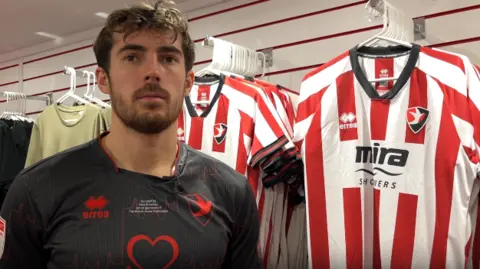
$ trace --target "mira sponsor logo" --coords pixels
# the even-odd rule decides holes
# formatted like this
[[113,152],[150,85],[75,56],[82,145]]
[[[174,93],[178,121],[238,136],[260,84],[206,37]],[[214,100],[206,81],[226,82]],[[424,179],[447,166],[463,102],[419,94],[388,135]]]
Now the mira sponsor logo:
[[371,185],[380,188],[387,188],[396,189],[396,182],[385,180],[378,180],[373,178],[380,173],[389,177],[395,177],[400,176],[403,174],[394,171],[406,166],[409,154],[408,150],[393,148],[381,147],[379,143],[374,143],[374,147],[362,146],[356,147],[356,153],[355,162],[359,164],[373,164],[373,168],[369,169],[362,165],[364,167],[355,171],[356,172],[364,173],[364,177],[359,179],[361,185]]
[[340,130],[350,129],[357,128],[358,126],[356,118],[356,115],[353,113],[344,113],[340,116],[339,121],[340,119],[340,124],[339,126]]
[[356,163],[370,163],[382,165],[386,163],[387,164],[393,166],[403,167],[406,165],[409,153],[409,151],[400,149],[380,147],[380,143],[374,143],[374,147],[356,147]]
[[84,202],[84,206],[89,210],[83,212],[82,215],[84,219],[105,219],[109,218],[110,213],[107,209],[106,211],[105,208],[109,203],[109,202],[104,196],[100,196],[96,197],[91,196],[89,199]]

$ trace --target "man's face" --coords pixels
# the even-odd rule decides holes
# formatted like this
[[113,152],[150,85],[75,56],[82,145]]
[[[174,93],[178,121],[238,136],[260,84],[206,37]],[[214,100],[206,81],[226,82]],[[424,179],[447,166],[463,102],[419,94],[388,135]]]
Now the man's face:
[[128,127],[140,133],[149,134],[154,134],[162,132],[176,121],[181,110],[184,96],[189,94],[194,78],[193,72],[186,73],[184,57],[181,44],[183,38],[179,36],[173,44],[172,33],[168,32],[150,31],[144,30],[129,35],[125,41],[122,34],[115,34],[116,41],[111,51],[110,69],[108,81],[103,90],[111,95],[112,108],[120,120]]

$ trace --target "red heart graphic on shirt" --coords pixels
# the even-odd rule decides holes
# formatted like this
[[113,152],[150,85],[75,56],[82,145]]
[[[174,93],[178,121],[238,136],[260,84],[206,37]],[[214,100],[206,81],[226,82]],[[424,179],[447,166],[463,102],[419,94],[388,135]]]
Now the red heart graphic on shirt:
[[[169,236],[164,235],[156,237],[153,241],[146,235],[141,234],[135,236],[130,239],[127,246],[127,250],[128,256],[131,262],[139,269],[144,269],[137,261],[133,253],[133,249],[136,243],[140,241],[146,241],[153,247],[159,242],[163,241],[168,243],[172,248],[173,252],[172,256],[170,260],[167,264],[162,267],[163,269],[167,269],[174,264],[177,259],[179,255],[179,249],[178,244],[175,239]],[[132,269],[129,266],[128,269]]]

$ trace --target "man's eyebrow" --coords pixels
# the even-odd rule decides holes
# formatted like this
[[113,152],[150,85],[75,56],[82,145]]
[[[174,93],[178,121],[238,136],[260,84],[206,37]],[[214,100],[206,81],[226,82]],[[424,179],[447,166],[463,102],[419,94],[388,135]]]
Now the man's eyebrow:
[[122,52],[130,50],[137,51],[145,52],[147,49],[144,47],[140,45],[134,44],[126,44],[125,46],[120,49],[117,53],[117,55],[122,53]]
[[169,53],[182,54],[182,51],[180,50],[176,47],[172,45],[170,46],[163,46],[158,48],[157,51],[159,53]]

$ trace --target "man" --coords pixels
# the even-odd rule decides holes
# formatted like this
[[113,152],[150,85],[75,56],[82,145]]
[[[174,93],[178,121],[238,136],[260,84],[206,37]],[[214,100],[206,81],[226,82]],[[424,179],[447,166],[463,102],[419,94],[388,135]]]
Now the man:
[[100,89],[111,96],[113,112],[110,133],[102,135],[99,139],[44,160],[20,173],[11,187],[1,211],[0,230],[2,253],[0,268],[229,268],[250,269],[261,268],[257,252],[259,223],[255,200],[250,186],[245,178],[224,164],[177,142],[176,131],[178,117],[184,96],[188,95],[193,83],[194,45],[187,32],[187,24],[178,10],[159,0],[154,6],[140,6],[113,11],[93,46],[99,67],[96,72]]

